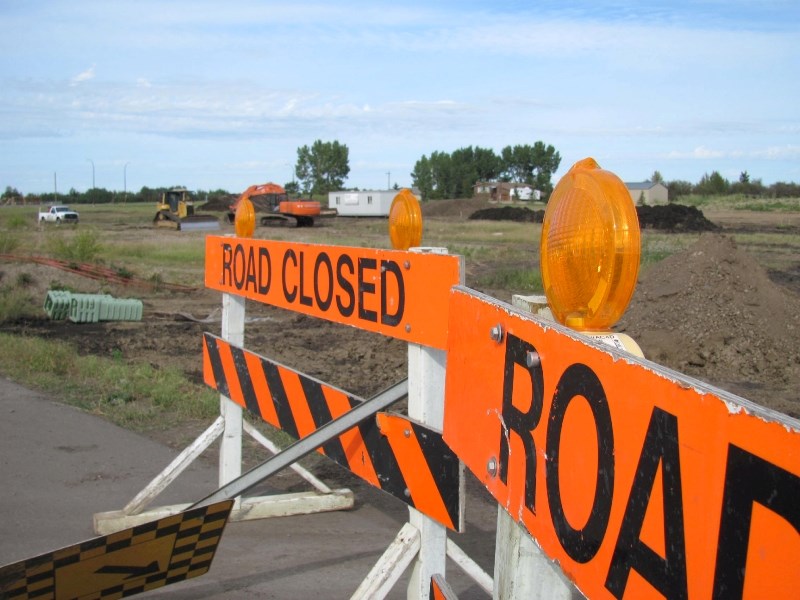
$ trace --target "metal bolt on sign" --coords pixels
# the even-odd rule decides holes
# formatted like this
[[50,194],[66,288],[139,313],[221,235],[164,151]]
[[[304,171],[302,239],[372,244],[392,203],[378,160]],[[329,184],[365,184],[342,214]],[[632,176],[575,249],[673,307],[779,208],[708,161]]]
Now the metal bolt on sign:
[[504,338],[504,330],[502,324],[498,324],[491,328],[490,333],[490,338],[494,341],[498,343],[502,342]]
[[495,458],[491,457],[487,463],[487,472],[491,477],[495,477],[497,473],[497,462]]
[[526,364],[528,368],[538,367],[541,363],[541,358],[538,352],[532,351],[528,351],[526,354]]

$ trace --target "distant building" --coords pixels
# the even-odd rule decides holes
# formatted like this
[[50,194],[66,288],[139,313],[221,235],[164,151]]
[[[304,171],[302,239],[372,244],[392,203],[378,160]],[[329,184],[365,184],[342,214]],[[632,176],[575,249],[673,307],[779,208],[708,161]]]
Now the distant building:
[[625,184],[635,205],[662,205],[668,203],[668,188],[661,183],[648,181],[642,182],[626,182]]
[[[337,209],[337,214],[341,216],[379,217],[388,217],[393,200],[400,190],[389,190],[340,191],[329,192],[328,207]],[[414,192],[415,197],[419,200],[419,194]]]
[[485,198],[499,202],[509,202],[515,200],[535,200],[537,201],[541,199],[541,191],[533,188],[531,184],[508,182],[477,182],[473,187],[474,192],[473,195],[477,198]]

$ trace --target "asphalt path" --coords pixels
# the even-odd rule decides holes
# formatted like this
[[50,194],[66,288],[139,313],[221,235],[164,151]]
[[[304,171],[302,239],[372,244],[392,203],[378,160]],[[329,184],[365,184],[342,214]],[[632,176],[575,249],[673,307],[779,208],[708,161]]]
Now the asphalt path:
[[[92,527],[94,513],[121,509],[175,458],[177,451],[0,377],[0,566],[96,537]],[[143,598],[195,599],[206,598],[349,598],[409,518],[405,505],[378,491],[365,488],[357,490],[354,510],[228,523],[209,574],[139,595]],[[493,519],[497,508],[480,501],[470,517],[468,501],[467,532],[451,537],[491,575],[494,549]],[[217,467],[209,461],[197,460],[154,501],[158,506],[198,501],[217,487]],[[447,580],[460,599],[487,598],[487,594],[448,560]],[[394,587],[389,598],[406,598],[406,578]]]

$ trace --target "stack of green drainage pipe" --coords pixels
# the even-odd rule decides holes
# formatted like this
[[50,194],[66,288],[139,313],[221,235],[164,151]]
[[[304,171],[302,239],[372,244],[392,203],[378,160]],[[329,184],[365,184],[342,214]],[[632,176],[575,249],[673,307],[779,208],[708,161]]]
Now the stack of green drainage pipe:
[[104,321],[138,321],[142,319],[143,305],[141,300],[131,299],[117,299],[107,294],[76,294],[64,291],[50,290],[45,300],[44,309],[50,318],[55,320],[68,318],[71,322],[82,323]]

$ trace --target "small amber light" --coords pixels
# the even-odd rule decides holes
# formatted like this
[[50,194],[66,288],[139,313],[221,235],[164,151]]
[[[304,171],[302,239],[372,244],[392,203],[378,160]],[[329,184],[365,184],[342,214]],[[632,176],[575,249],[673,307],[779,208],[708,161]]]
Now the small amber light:
[[578,330],[609,330],[626,310],[635,289],[640,261],[640,230],[635,206],[625,185],[614,173],[601,169],[592,157],[576,162],[556,186],[546,208],[541,235],[540,252],[541,271],[544,290],[553,315],[560,323]]
[[422,216],[419,202],[411,191],[403,188],[395,197],[390,208],[389,219],[389,235],[393,248],[403,250],[419,246],[422,238]]
[[235,214],[235,222],[234,224],[236,236],[248,238],[253,236],[256,224],[254,207],[251,201],[247,198],[242,198],[237,206]]

